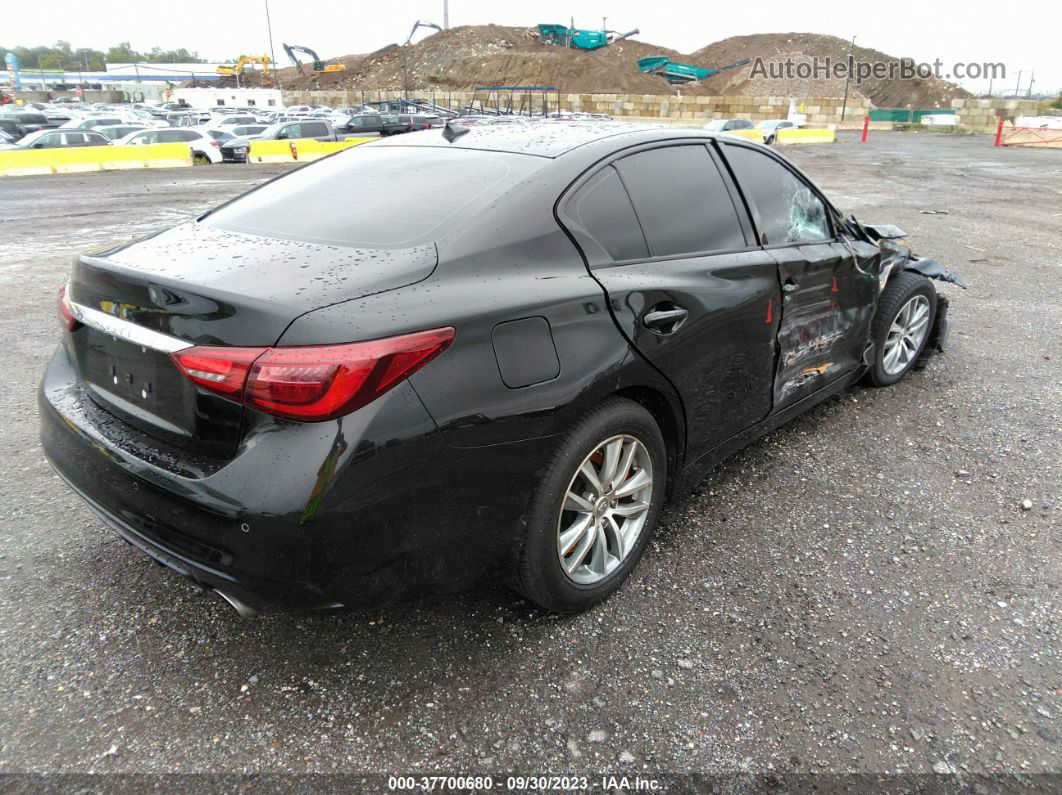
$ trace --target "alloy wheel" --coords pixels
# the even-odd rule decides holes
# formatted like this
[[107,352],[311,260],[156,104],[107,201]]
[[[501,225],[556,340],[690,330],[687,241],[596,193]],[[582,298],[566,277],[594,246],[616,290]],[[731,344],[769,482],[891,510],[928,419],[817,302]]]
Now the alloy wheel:
[[631,435],[618,435],[601,442],[580,464],[565,493],[557,524],[557,552],[563,570],[567,577],[579,584],[594,584],[606,578],[622,564],[637,545],[649,513],[653,491],[653,468],[649,451],[641,441]]
[[889,329],[883,348],[882,369],[889,375],[896,375],[906,370],[912,363],[919,351],[928,331],[930,308],[928,299],[920,294],[914,296],[904,304],[895,317]]

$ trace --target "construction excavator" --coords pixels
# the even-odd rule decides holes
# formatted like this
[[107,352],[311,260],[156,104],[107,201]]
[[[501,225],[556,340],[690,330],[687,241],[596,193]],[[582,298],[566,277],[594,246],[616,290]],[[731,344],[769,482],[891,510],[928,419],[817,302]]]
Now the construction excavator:
[[313,65],[313,71],[317,73],[331,73],[345,70],[345,65],[340,63],[328,64],[321,60],[317,53],[308,47],[283,43],[283,48],[296,67],[300,75],[304,74],[303,66],[295,54],[296,51],[308,56],[312,59]]
[[443,28],[434,23],[417,20],[413,26],[405,43],[406,45],[410,44],[414,35],[419,28],[430,28],[442,33]]
[[215,69],[218,74],[232,76],[240,76],[247,64],[258,63],[262,64],[262,78],[264,83],[265,79],[270,77],[270,67],[271,61],[268,56],[242,56],[236,63],[231,66],[219,66]]

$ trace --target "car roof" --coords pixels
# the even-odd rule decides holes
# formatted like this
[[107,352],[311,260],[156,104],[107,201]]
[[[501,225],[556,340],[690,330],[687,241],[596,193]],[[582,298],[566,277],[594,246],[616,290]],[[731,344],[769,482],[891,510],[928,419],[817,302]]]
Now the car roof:
[[506,152],[552,158],[558,157],[577,148],[601,142],[605,148],[612,149],[648,141],[696,137],[710,139],[715,137],[711,132],[698,129],[672,128],[621,122],[561,122],[549,124],[536,124],[488,125],[471,127],[451,144],[447,143],[440,128],[382,139],[363,146],[433,146]]

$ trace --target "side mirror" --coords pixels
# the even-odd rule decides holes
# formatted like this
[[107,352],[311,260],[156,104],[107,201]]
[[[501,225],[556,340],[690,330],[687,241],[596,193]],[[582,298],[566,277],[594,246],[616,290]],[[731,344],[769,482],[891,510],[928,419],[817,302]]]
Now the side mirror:
[[276,139],[279,140],[284,140],[288,138],[289,137],[286,131],[282,131],[277,134]]

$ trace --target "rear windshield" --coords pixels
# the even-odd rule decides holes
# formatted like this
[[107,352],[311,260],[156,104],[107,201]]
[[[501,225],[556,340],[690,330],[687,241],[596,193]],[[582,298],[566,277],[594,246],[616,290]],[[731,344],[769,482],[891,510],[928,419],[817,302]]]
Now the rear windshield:
[[481,198],[494,197],[540,164],[539,159],[502,153],[428,147],[396,147],[361,145],[275,180],[212,212],[202,223],[227,230],[260,236],[342,246],[374,248],[405,247],[435,241],[465,219],[462,211]]

